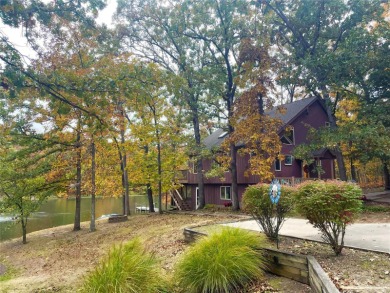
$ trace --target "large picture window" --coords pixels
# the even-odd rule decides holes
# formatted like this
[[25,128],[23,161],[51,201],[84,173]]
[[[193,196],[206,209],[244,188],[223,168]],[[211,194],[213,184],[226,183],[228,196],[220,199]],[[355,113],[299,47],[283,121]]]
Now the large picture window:
[[220,198],[224,200],[231,200],[231,187],[229,186],[221,186],[220,189]]

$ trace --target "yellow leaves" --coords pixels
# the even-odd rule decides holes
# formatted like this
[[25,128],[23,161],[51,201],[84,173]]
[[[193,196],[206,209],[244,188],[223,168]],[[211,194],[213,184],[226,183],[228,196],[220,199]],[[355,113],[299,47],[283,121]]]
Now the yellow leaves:
[[343,125],[351,122],[356,123],[360,122],[357,119],[358,114],[361,109],[361,102],[356,98],[351,98],[353,97],[350,98],[341,100],[338,104],[338,107],[336,113],[336,117],[339,125]]

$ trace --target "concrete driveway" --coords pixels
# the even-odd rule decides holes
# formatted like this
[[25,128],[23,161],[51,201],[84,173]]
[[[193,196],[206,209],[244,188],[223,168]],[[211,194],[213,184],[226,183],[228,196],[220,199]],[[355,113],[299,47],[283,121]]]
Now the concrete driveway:
[[[368,250],[389,253],[390,255],[390,223],[378,223],[362,224],[358,223],[347,226],[345,237],[345,247],[365,249]],[[288,218],[283,225],[280,232],[280,235],[287,236],[316,241],[322,241],[320,231],[312,226],[307,220],[302,219]],[[243,221],[226,224],[227,226],[236,227],[257,231],[261,231],[259,225],[253,220],[249,220],[247,221]]]

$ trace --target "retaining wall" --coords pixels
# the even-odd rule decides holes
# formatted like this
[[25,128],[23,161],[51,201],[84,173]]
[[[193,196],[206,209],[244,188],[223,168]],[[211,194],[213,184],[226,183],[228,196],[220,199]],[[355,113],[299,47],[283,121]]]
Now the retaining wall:
[[[294,254],[273,249],[264,248],[264,255],[267,261],[267,271],[273,274],[289,278],[302,283],[310,285],[313,291],[317,293],[339,293],[339,291],[314,257]],[[183,233],[186,242],[191,243],[202,237],[207,236],[206,233],[199,232],[189,228],[185,228]]]

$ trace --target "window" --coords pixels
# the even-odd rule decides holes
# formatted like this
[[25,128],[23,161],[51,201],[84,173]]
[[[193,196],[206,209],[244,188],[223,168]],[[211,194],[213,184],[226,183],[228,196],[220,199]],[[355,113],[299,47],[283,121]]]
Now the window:
[[281,163],[280,159],[276,159],[275,162],[275,171],[281,171]]
[[325,127],[330,127],[330,122],[325,122]]
[[285,155],[285,160],[284,158],[285,165],[292,165],[293,159],[294,158],[290,155]]
[[294,128],[292,127],[287,127],[284,132],[283,136],[281,138],[281,142],[284,144],[290,145],[294,145],[295,144],[294,133]]
[[221,186],[220,189],[220,198],[224,200],[231,200],[231,187],[229,186]]
[[197,174],[198,173],[197,162],[193,162],[192,165],[192,172],[193,174]]
[[219,135],[218,138],[224,138],[228,133],[229,132],[225,131]]
[[318,166],[322,166],[322,163],[321,159],[316,159],[316,165]]

